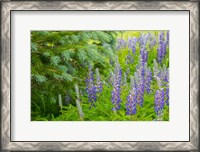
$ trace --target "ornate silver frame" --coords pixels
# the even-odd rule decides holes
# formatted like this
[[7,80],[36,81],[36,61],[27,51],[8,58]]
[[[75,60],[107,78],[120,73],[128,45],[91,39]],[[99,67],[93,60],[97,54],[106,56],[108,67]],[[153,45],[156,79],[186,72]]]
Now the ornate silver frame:
[[[165,150],[174,151],[178,150],[199,151],[199,84],[199,28],[199,2],[192,1],[188,2],[184,1],[171,2],[161,1],[157,2],[131,1],[103,1],[99,2],[85,1],[76,1],[54,2],[37,2],[31,1],[33,2],[1,1],[1,9],[2,13],[1,18],[1,46],[2,50],[1,55],[1,93],[2,97],[1,108],[1,144],[2,150],[8,151],[17,150],[64,150],[136,150]],[[188,142],[118,142],[50,142],[12,142],[10,136],[11,138],[10,125],[10,93],[11,95],[10,81],[11,77],[10,72],[10,48],[11,40],[10,33],[11,15],[11,11],[18,10],[185,10],[190,11],[190,141]]]

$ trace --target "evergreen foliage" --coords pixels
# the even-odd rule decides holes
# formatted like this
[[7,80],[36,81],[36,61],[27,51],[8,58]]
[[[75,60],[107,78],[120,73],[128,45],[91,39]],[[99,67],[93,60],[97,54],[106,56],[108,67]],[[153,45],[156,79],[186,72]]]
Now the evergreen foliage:
[[93,67],[101,69],[101,74],[104,69],[108,68],[112,68],[109,62],[108,58],[112,59],[114,56],[115,41],[116,33],[114,32],[92,31],[32,31],[31,34],[31,100],[32,116],[32,120],[40,120],[40,118],[44,117],[48,120],[52,120],[52,115],[55,117],[61,114],[58,102],[58,94],[61,94],[63,98],[66,94],[66,90],[68,95],[71,99],[69,104],[76,105],[76,100],[74,90],[74,85],[77,83],[84,94],[85,92],[85,78],[87,74],[88,69],[88,65],[92,65]]

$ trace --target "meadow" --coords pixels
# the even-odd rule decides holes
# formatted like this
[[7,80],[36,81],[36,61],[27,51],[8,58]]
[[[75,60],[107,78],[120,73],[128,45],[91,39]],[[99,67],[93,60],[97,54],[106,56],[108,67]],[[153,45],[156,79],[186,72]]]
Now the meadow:
[[34,121],[169,121],[169,31],[31,31],[31,120]]

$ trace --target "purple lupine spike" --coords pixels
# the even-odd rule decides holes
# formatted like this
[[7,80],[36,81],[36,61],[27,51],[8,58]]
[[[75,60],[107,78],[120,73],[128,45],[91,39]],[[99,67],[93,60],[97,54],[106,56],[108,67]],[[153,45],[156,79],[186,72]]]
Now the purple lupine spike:
[[136,50],[136,46],[134,44],[131,49],[132,49],[132,53],[135,54]]
[[140,51],[140,55],[141,61],[144,65],[145,61],[146,63],[148,59],[148,52],[146,51],[144,46],[141,46]]
[[154,101],[155,105],[155,109],[154,107],[157,116],[158,118],[162,118],[162,113],[164,105],[164,90],[162,87],[161,89],[156,91],[155,96],[155,103]]
[[128,48],[131,49],[133,54],[136,52],[136,46],[137,38],[135,37],[133,38],[128,38]]
[[164,75],[163,82],[164,80],[167,84],[168,86],[169,80],[169,69],[166,69],[165,67],[164,71]]
[[131,49],[133,44],[132,38],[128,38],[128,48]]
[[151,87],[152,76],[152,72],[151,71],[147,66],[147,65],[146,63],[145,70],[145,89],[147,93],[150,93],[151,89],[150,87]]
[[118,50],[126,48],[127,44],[125,40],[121,38],[118,38],[118,44],[116,49]]
[[120,50],[121,49],[120,45],[117,45],[116,48],[116,50]]
[[166,53],[166,43],[164,37],[164,32],[160,32],[158,36],[159,38],[159,44],[157,50],[157,57],[158,63],[161,63],[163,58],[164,58],[164,57]]
[[135,36],[133,39],[133,45],[136,46],[137,40],[137,38]]
[[164,32],[160,32],[158,36],[159,36],[159,41],[162,41],[163,43],[164,39]]
[[139,42],[140,46],[142,46],[146,47],[146,45],[150,37],[150,34],[149,33],[147,34],[142,33],[139,38]]
[[166,43],[164,42],[162,42],[162,59],[166,54]]
[[121,87],[122,75],[122,71],[120,65],[118,61],[118,57],[116,57],[116,64],[114,78],[113,86],[112,97],[111,101],[112,101],[113,106],[112,110],[115,112],[120,109],[121,97],[120,98],[121,94]]
[[130,91],[128,96],[127,96],[126,111],[126,115],[129,115],[136,114],[137,97],[137,91],[135,79],[134,81],[132,76],[131,78],[131,91]]
[[137,86],[138,96],[137,97],[137,101],[140,106],[143,106],[144,98],[144,87],[145,89],[144,82],[142,81],[140,81]]
[[158,71],[157,70],[156,73],[154,69],[154,76],[156,79],[158,83],[158,84],[161,88],[164,87],[169,87],[169,69],[168,69],[164,66],[163,68],[159,68]]
[[167,31],[166,34],[166,45],[169,46],[169,31]]
[[165,92],[166,96],[166,101],[165,101],[167,106],[169,106],[169,88],[166,88],[166,94]]
[[157,50],[158,54],[157,52],[157,59],[158,63],[161,63],[163,55],[162,57],[163,54],[162,51],[163,51],[162,48],[162,44],[159,44],[159,46]]
[[98,68],[96,68],[96,75],[97,81],[96,88],[96,92],[102,92],[102,83],[101,79]]
[[89,103],[90,102],[93,107],[94,103],[95,101],[96,103],[96,86],[94,84],[94,76],[91,66],[89,66],[88,77],[87,75],[86,84],[86,89],[88,96],[89,101],[88,99]]
[[128,49],[128,55],[124,58],[126,58],[125,62],[126,64],[130,64],[134,62],[133,58],[130,54],[130,51]]
[[152,32],[150,35],[150,41],[149,45],[150,49],[154,49],[152,48],[156,45],[157,41],[156,43],[156,38],[154,34]]

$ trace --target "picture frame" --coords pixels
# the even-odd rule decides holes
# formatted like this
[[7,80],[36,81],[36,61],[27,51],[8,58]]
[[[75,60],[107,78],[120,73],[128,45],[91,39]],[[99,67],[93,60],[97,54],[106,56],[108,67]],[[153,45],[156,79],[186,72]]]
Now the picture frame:
[[[193,151],[199,151],[199,82],[199,43],[199,1],[178,1],[174,2],[158,1],[151,2],[143,1],[103,1],[99,2],[91,1],[60,1],[56,2],[38,1],[26,1],[22,2],[14,1],[1,1],[1,10],[2,14],[1,19],[1,46],[2,50],[1,55],[1,117],[1,146],[3,151],[36,150],[34,151],[51,150],[59,151],[68,150],[79,150],[77,151],[86,150],[128,150],[135,151],[139,150],[168,151],[178,151],[182,150]],[[13,116],[11,102],[13,99],[12,91],[14,82],[11,83],[12,77],[11,64],[12,66],[11,54],[13,49],[12,44],[15,40],[11,37],[11,27],[15,23],[12,19],[12,13],[16,11],[24,11],[28,12],[33,10],[38,12],[46,10],[47,11],[52,12],[57,10],[62,11],[72,10],[76,11],[96,10],[100,11],[102,10],[121,11],[125,10],[134,11],[153,11],[158,13],[162,10],[176,12],[185,11],[189,12],[189,63],[189,129],[189,141],[151,141],[114,141],[110,140],[102,141],[60,141],[47,141],[43,140],[39,141],[12,141],[11,137],[12,133],[11,126],[11,120]]]

